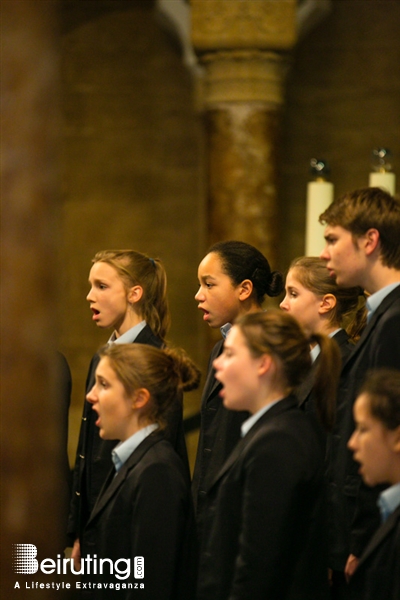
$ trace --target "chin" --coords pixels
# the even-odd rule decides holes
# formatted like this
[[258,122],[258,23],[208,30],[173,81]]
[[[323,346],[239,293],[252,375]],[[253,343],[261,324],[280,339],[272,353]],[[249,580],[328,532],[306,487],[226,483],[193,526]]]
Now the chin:
[[224,398],[223,403],[224,407],[228,409],[228,410],[237,411],[244,411],[248,409],[242,407],[234,402],[228,401]]

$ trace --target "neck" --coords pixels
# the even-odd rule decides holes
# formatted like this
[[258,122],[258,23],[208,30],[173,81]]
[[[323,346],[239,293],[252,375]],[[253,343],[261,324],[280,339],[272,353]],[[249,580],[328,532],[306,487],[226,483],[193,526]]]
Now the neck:
[[141,322],[143,321],[143,316],[133,311],[133,310],[126,314],[124,319],[122,323],[115,329],[115,334],[117,338],[119,337]]
[[142,429],[153,423],[149,420],[144,418],[140,419],[136,413],[134,413],[130,422],[127,426],[124,437],[121,441],[125,441]]
[[289,390],[281,388],[277,388],[273,390],[270,390],[264,394],[260,394],[259,398],[256,399],[252,408],[249,412],[253,415],[263,408],[268,406],[284,398],[289,394]]
[[256,302],[250,298],[246,300],[241,304],[241,308],[239,312],[238,317],[249,313],[260,312],[263,310],[261,305]]
[[400,270],[384,266],[383,266],[380,261],[374,263],[370,271],[366,275],[364,283],[362,286],[369,294],[373,294],[387,286],[396,283],[400,283]]

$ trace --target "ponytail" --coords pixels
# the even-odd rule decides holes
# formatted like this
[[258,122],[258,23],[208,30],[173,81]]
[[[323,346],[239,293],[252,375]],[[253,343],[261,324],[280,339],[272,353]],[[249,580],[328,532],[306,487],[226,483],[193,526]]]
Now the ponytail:
[[337,395],[338,384],[341,368],[341,356],[339,348],[336,342],[330,337],[320,334],[313,334],[310,338],[310,343],[316,342],[320,347],[320,355],[317,363],[313,390],[315,396],[317,412],[322,425],[327,431],[331,431],[335,422],[336,417]]

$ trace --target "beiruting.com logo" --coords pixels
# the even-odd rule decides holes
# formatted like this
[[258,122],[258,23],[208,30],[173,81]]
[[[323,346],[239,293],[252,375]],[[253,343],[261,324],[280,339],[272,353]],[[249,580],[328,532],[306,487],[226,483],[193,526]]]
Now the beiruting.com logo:
[[[30,575],[35,574],[39,571],[46,575],[85,575],[84,581],[76,581],[76,589],[144,589],[144,582],[124,581],[131,577],[131,559],[120,558],[114,562],[108,558],[98,558],[96,554],[86,556],[81,559],[81,568],[75,571],[73,558],[62,557],[58,553],[56,559],[45,558],[40,563],[37,559],[37,547],[32,544],[13,544],[12,559],[14,573],[21,575]],[[25,582],[25,589],[41,588],[71,589],[71,582],[62,582],[58,581],[45,583],[33,582]],[[135,556],[133,567],[133,579],[144,580],[144,556]],[[115,577],[118,581],[108,583],[103,580],[105,576]],[[95,582],[96,576],[102,576],[102,582]],[[18,580],[13,588],[21,588]],[[88,580],[89,575],[95,577],[93,582]]]

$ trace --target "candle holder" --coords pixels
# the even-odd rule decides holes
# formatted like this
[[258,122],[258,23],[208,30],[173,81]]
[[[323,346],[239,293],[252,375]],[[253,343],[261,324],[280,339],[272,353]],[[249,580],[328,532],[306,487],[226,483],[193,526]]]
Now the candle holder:
[[393,195],[395,194],[396,180],[395,175],[392,171],[393,165],[392,154],[388,148],[376,148],[372,151],[371,160],[371,171],[369,175],[369,187],[379,187]]
[[330,168],[327,162],[323,159],[312,158],[310,161],[310,171],[313,176],[315,181],[321,180],[326,181],[330,172]]

